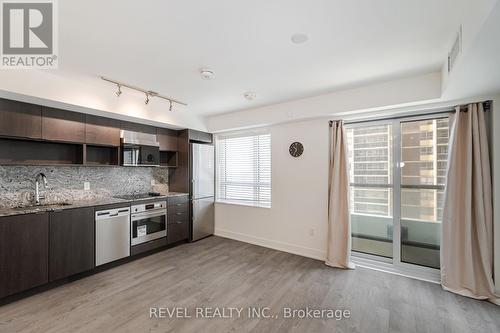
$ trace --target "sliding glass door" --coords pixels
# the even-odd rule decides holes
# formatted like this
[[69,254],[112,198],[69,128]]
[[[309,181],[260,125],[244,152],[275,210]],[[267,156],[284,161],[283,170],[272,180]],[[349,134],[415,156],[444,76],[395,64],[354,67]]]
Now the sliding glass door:
[[348,125],[347,133],[350,173],[350,194],[352,237],[352,250],[356,252],[390,261],[397,265],[417,265],[439,270],[441,217],[447,164],[449,132],[449,124],[448,115],[422,117],[360,123]]
[[401,261],[403,262],[435,268],[440,268],[440,237],[443,199],[447,164],[449,133],[448,118],[420,120],[401,122],[400,165],[401,203]]
[[392,124],[385,122],[381,122],[365,126],[350,127],[347,132],[349,146],[348,151],[350,170],[350,203],[352,238],[352,249],[356,251],[391,258],[393,257],[393,174],[392,167],[393,163]]

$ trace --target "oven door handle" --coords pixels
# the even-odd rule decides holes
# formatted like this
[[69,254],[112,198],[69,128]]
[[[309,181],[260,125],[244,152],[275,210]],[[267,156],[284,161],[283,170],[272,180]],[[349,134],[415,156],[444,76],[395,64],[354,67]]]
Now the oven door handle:
[[162,211],[144,212],[133,214],[131,216],[131,220],[134,221],[146,218],[155,217],[166,216],[167,214],[166,210],[160,210]]

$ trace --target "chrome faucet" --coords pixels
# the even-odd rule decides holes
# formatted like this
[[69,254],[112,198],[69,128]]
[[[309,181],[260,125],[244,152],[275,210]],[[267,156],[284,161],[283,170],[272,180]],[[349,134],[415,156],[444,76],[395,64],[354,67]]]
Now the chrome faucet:
[[40,180],[43,181],[44,188],[47,189],[48,189],[48,184],[46,176],[42,173],[38,173],[35,178],[35,203],[36,205],[40,205],[40,200],[45,198],[45,196],[44,195],[40,195]]

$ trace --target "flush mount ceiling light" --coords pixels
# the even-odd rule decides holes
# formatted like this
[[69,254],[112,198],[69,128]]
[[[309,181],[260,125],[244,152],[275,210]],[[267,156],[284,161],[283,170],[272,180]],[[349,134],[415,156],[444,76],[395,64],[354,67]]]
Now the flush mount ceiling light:
[[248,91],[244,93],[245,100],[246,99],[250,101],[254,100],[257,96],[258,95],[254,92],[252,91]]
[[307,35],[303,33],[294,33],[291,37],[291,39],[292,43],[297,44],[302,44],[308,41],[308,39],[309,39]]
[[144,93],[146,97],[145,104],[148,105],[151,97],[155,97],[163,99],[169,101],[169,111],[172,111],[173,107],[173,103],[181,105],[187,106],[187,104],[183,102],[174,99],[160,94],[156,92],[144,89],[111,79],[101,76],[100,78],[103,80],[117,85],[118,89],[115,93],[118,98],[122,93],[121,87],[123,87]]
[[207,68],[203,68],[201,69],[200,70],[200,74],[202,78],[202,79],[207,80],[211,80],[213,78],[214,72],[211,70]]

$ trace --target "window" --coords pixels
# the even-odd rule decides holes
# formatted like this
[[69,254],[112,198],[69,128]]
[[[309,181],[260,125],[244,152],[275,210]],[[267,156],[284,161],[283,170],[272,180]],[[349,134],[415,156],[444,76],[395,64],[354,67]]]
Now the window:
[[271,135],[267,132],[249,132],[227,135],[219,135],[216,139],[217,167],[217,201],[234,203],[262,207],[271,207]]
[[350,173],[350,203],[353,251],[390,258],[396,264],[404,263],[435,268],[440,268],[440,239],[442,211],[448,154],[449,126],[448,115],[435,117],[420,117],[379,121],[348,125],[347,136]]

